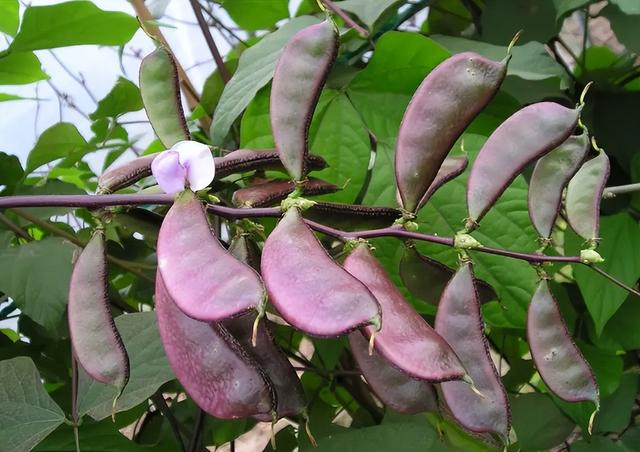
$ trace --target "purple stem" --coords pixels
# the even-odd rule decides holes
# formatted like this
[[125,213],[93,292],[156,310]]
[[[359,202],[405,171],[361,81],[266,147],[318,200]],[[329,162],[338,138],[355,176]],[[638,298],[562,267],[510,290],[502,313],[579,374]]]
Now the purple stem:
[[361,36],[366,37],[369,35],[368,31],[362,27],[347,15],[340,7],[335,4],[330,0],[322,0],[322,3],[329,9],[337,15],[350,27],[357,31]]
[[[107,195],[43,195],[0,197],[0,208],[35,207],[49,207],[53,206],[99,208],[110,206],[151,204],[160,205],[169,205],[173,203],[174,196],[164,194],[147,195],[135,194],[131,195],[115,194]],[[436,236],[404,230],[400,225],[377,229],[358,231],[343,231],[309,220],[305,220],[310,227],[318,232],[331,236],[343,241],[360,238],[365,239],[380,237],[394,237],[424,241],[451,247],[455,245],[453,238]],[[281,217],[281,211],[279,207],[262,208],[237,208],[208,204],[206,209],[212,213],[228,219],[254,218],[261,217]],[[579,256],[548,256],[540,254],[530,254],[489,247],[482,247],[470,250],[528,261],[532,263],[554,262],[581,263]]]

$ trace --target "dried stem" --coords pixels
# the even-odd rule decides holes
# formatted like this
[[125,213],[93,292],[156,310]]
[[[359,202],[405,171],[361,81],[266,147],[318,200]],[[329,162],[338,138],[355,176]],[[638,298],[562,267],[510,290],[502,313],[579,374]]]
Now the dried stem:
[[0,223],[4,224],[8,228],[18,236],[28,241],[32,241],[33,239],[28,233],[10,220],[7,216],[0,212]]
[[230,79],[230,74],[225,64],[212,36],[208,25],[203,15],[201,6],[197,0],[190,0],[190,3],[195,15],[203,35],[215,62],[219,73],[225,85]]
[[77,361],[74,354],[73,349],[71,352],[71,379],[72,377],[71,386],[71,415],[73,423],[73,428],[76,450],[78,452],[80,452],[79,432],[78,429],[79,421],[77,401],[78,393],[78,370]]

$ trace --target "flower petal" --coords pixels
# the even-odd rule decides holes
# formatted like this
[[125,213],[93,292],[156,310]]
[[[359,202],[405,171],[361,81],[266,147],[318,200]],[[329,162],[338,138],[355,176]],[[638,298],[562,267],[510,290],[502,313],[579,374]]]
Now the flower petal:
[[180,164],[186,169],[186,177],[189,183],[190,188],[194,191],[200,190],[206,188],[213,180],[215,173],[215,166],[213,156],[208,146],[199,142],[191,141],[181,141],[172,146],[171,150],[178,151]]
[[166,150],[158,155],[153,161],[151,165],[152,174],[163,191],[168,194],[174,194],[183,191],[185,188],[187,173],[186,169],[180,165],[178,152],[171,150]]

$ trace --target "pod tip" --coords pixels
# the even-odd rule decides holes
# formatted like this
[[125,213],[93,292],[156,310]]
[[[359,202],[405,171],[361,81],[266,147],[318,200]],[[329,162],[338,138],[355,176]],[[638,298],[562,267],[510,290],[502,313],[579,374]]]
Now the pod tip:
[[513,47],[516,45],[520,38],[523,32],[523,29],[520,29],[513,37],[508,46],[507,50],[507,54],[506,58],[509,59],[511,58],[512,54]]
[[588,424],[588,432],[590,436],[593,432],[593,427],[595,419],[595,417],[597,414],[599,410],[599,407],[597,407],[590,416]]
[[580,96],[578,107],[580,109],[584,107],[586,95],[589,90],[593,84],[594,83],[593,81],[589,81],[584,87]]
[[462,381],[468,384],[469,384],[470,388],[475,394],[484,399],[486,399],[486,397],[475,385],[470,375],[466,374],[462,377]]
[[305,431],[307,436],[313,447],[318,447],[317,442],[311,431],[310,426],[310,421],[308,415],[305,410],[303,413],[304,422],[305,426]]

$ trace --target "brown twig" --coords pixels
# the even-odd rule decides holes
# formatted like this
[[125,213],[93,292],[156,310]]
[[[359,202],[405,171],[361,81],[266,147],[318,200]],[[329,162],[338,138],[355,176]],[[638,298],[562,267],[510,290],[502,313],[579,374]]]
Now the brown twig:
[[210,31],[207,23],[203,16],[201,7],[198,0],[189,0],[203,35],[215,62],[219,73],[225,85],[230,79],[230,73],[225,65],[221,55]]
[[321,0],[324,5],[343,20],[349,27],[357,31],[361,36],[366,37],[369,35],[368,31],[361,26],[357,23],[337,5],[330,0]]

